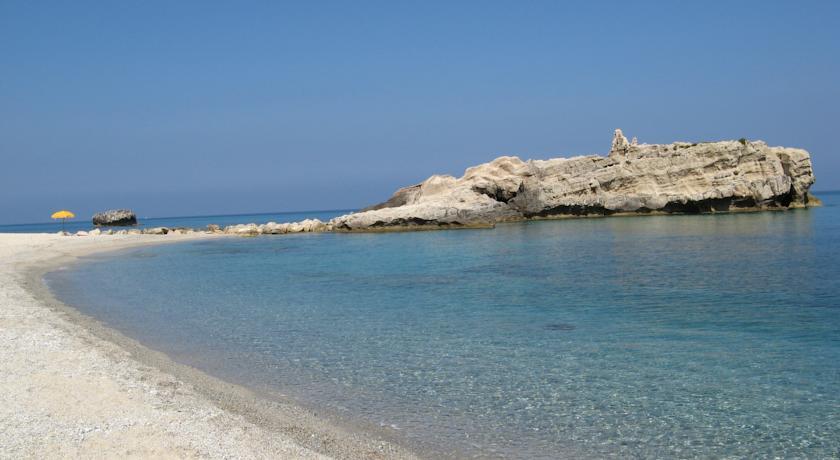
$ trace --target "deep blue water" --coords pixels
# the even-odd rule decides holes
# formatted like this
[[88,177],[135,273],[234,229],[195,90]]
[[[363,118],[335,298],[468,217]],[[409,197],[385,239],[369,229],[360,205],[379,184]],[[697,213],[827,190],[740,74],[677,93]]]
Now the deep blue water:
[[499,225],[495,229],[383,234],[305,234],[197,242],[135,250],[116,256],[92,258],[78,266],[51,274],[47,281],[68,303],[181,362],[254,388],[277,390],[315,406],[391,428],[407,442],[470,455],[528,458],[587,457],[728,457],[837,458],[840,447],[840,195],[823,195],[826,207],[807,210],[724,215],[582,219]]
[[[227,215],[203,216],[171,217],[149,218],[138,217],[138,226],[133,228],[174,227],[185,227],[199,229],[205,228],[209,223],[224,226],[247,223],[256,223],[260,224],[272,221],[279,223],[300,221],[306,219],[314,218],[326,221],[343,214],[347,214],[351,210],[336,210],[332,211],[313,211],[291,212]],[[61,221],[25,224],[0,225],[0,233],[56,233],[62,229]],[[87,231],[94,228],[90,218],[77,217],[76,219],[67,220],[64,224],[65,230],[70,232]]]

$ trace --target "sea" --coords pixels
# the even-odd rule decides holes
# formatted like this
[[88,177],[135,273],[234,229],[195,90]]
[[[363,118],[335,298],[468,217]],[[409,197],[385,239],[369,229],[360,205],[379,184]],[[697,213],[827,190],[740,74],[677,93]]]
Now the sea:
[[[805,210],[728,214],[587,218],[502,224],[490,229],[363,234],[324,233],[232,238],[148,247],[87,258],[75,266],[47,274],[48,286],[67,304],[183,364],[266,394],[283,394],[301,404],[385,430],[398,441],[432,458],[837,458],[840,454],[840,194],[820,194],[825,206]],[[238,215],[236,222],[260,221]]]
[[[182,227],[196,229],[204,229],[211,224],[224,226],[248,223],[261,223],[274,222],[278,223],[291,222],[296,222],[306,219],[316,219],[327,221],[335,217],[349,213],[354,210],[323,210],[321,211],[284,212],[266,213],[175,217],[138,217],[138,225],[129,227],[112,227],[117,230],[123,228],[128,229],[135,228],[139,229],[161,227],[175,228]],[[0,225],[0,233],[56,233],[63,230],[72,233],[80,231],[89,231],[95,228],[90,219],[80,219],[24,224],[12,224]]]

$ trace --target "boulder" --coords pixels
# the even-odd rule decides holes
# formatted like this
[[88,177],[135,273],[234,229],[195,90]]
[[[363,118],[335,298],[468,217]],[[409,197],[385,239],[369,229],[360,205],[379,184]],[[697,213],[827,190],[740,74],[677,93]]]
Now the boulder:
[[138,224],[136,215],[133,211],[125,209],[121,209],[119,210],[111,210],[95,214],[92,219],[93,225],[98,226],[129,226]]
[[231,225],[224,228],[223,233],[244,236],[254,236],[264,234],[270,234],[274,235],[278,234],[312,232],[323,232],[330,231],[331,227],[327,224],[317,219],[307,219],[299,222],[283,223],[270,222],[259,225],[255,223]]
[[280,223],[280,224],[273,222],[269,222],[260,226],[260,233],[265,234],[283,234],[288,233],[289,224],[284,223]]
[[229,234],[233,234],[243,236],[255,236],[260,234],[260,227],[254,223],[248,224],[239,224],[225,227],[224,233]]
[[298,223],[301,232],[322,232],[326,230],[325,225],[323,222],[317,219],[306,219]]

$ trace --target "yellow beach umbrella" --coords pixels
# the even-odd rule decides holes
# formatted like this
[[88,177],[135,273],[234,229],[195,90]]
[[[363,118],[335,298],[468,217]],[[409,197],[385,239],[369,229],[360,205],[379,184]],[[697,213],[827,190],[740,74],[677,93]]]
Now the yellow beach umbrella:
[[65,220],[69,218],[70,219],[74,218],[76,216],[71,212],[66,210],[62,210],[52,214],[51,217],[53,219],[61,219],[62,221],[62,231],[64,231],[64,226]]

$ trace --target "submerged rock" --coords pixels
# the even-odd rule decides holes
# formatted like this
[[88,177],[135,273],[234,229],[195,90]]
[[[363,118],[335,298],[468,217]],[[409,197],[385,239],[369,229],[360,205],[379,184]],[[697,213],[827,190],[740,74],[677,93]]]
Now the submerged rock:
[[111,210],[95,214],[92,219],[93,226],[128,226],[137,224],[137,219],[136,215],[133,211],[125,209],[118,210]]
[[616,130],[608,157],[596,155],[524,161],[517,157],[505,156],[467,170],[461,178],[434,175],[420,184],[400,189],[387,201],[358,212],[334,218],[328,225],[334,230],[359,231],[492,226],[499,222],[528,219],[656,213],[704,213],[805,207],[819,204],[807,193],[814,181],[810,155],[803,149],[767,146],[764,142],[746,140],[696,143],[640,144],[636,141],[628,142],[621,130]]

